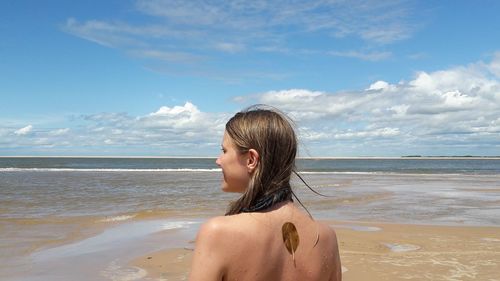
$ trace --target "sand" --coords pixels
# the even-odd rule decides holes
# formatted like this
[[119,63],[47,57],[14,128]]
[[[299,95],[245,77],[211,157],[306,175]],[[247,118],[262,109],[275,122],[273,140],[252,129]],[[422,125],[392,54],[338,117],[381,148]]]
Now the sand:
[[[500,228],[494,227],[435,226],[377,223],[342,222],[328,221],[337,232],[343,269],[343,280],[349,281],[356,280],[424,280],[500,280]],[[190,268],[193,244],[184,248],[172,248],[147,254],[132,261],[130,266],[138,267],[147,271],[148,280],[187,280]]]

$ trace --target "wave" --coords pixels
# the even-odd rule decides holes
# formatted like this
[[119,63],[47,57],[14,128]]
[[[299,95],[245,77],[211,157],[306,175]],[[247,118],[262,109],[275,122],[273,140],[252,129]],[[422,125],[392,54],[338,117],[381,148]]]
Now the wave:
[[378,172],[352,171],[298,171],[299,174],[334,174],[361,175],[368,175],[387,174],[392,174],[395,172]]
[[143,169],[139,168],[135,169],[125,168],[0,168],[0,172],[20,172],[24,171],[43,172],[221,172],[220,168],[207,169],[185,168],[168,168],[164,169],[160,168],[156,169]]
[[[488,171],[480,171],[478,170],[472,171],[407,171],[409,170],[399,171],[390,170],[384,171],[312,171],[299,171],[298,173],[302,175],[312,174],[313,175],[355,175],[404,176],[437,176],[441,175],[454,176],[461,176],[465,175],[474,176],[494,176],[498,174]],[[0,172],[121,172],[199,172],[221,172],[221,168],[159,168],[155,169],[135,168],[19,168],[9,167],[7,168],[0,168]]]
[[297,172],[301,175],[303,174],[320,175],[324,174],[325,175],[367,175],[390,176],[440,176],[444,175],[449,176],[477,176],[479,177],[484,176],[489,177],[494,176],[498,176],[498,174],[487,171],[469,171],[465,172],[449,171],[451,172],[441,171],[437,172],[433,171],[427,172],[417,171],[413,172],[405,171],[301,171]]
[[[163,168],[153,169],[145,169],[137,168],[133,169],[127,168],[0,168],[0,172],[45,172],[219,172],[223,171],[219,168],[208,169],[200,168],[169,168],[161,169]],[[299,174],[335,174],[358,175],[374,175],[397,174],[401,174],[401,173],[390,171],[383,172],[347,171],[299,171]]]
[[423,176],[430,175],[428,176],[436,175],[440,175],[459,176],[465,174],[453,173],[414,173],[394,171],[307,171],[303,172],[299,172],[299,174],[322,175],[358,175],[363,176],[361,175],[395,176]]
[[197,224],[200,222],[194,221],[173,221],[169,222],[166,222],[161,225],[161,229],[164,230],[171,230],[175,229],[186,228],[193,224]]
[[107,217],[103,219],[99,220],[99,222],[112,222],[123,221],[131,219],[135,217],[137,215],[117,215],[119,216],[115,216]]

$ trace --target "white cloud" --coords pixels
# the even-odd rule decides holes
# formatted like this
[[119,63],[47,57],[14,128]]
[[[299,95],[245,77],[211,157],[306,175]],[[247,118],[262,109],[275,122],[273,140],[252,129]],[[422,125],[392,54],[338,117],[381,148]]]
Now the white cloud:
[[73,18],[69,18],[66,23],[63,29],[68,32],[82,38],[107,47],[117,47],[127,45],[135,45],[140,43],[131,37],[123,36],[121,33],[125,30],[129,30],[131,29],[123,24],[115,24],[94,20],[90,20],[84,23],[79,22]]
[[[399,155],[410,154],[500,155],[500,78],[494,72],[498,57],[489,62],[483,62],[432,72],[418,72],[412,79],[395,83],[379,80],[359,90],[331,93],[306,89],[289,89],[235,97],[243,107],[251,103],[265,103],[287,112],[297,123],[299,135],[307,150],[312,151],[311,156]],[[119,154],[180,155],[215,155],[227,121],[233,113],[223,113],[205,112],[192,102],[170,106],[162,106],[148,114],[135,116],[125,113],[101,113],[79,117],[75,126],[57,129],[45,129],[37,123],[35,132],[32,125],[0,128],[0,152],[10,149],[17,151],[21,148],[35,147],[36,149],[51,148],[43,151],[86,151],[92,155],[101,149]]]
[[305,127],[300,127],[298,133],[303,141],[315,142],[318,141],[327,141],[332,138],[332,134],[330,132],[320,131],[312,129]]
[[300,103],[309,102],[324,94],[321,92],[313,92],[308,90],[300,89],[290,89],[292,90],[277,91],[273,91],[263,94],[261,100],[266,103],[273,103],[277,102],[286,103]]
[[402,117],[406,115],[409,107],[411,106],[404,104],[400,104],[402,105],[395,105],[388,108],[388,111],[392,111],[394,112],[392,116],[395,118],[400,117]]
[[170,128],[182,130],[187,130],[194,129],[203,130],[212,125],[209,115],[200,111],[195,105],[187,101],[183,106],[177,106],[171,107],[163,106],[157,111],[152,113],[147,116],[138,118],[139,123],[147,127],[157,127]]
[[224,5],[220,5],[219,8],[211,3],[199,1],[153,0],[141,0],[136,2],[138,9],[148,15],[158,16],[166,18],[176,23],[180,23],[190,25],[212,25],[222,21],[227,15],[224,9]]
[[441,94],[443,101],[444,106],[448,107],[449,108],[457,108],[458,110],[465,109],[468,107],[473,108],[477,106],[477,103],[480,103],[480,99],[478,97],[474,97],[464,94],[457,90],[453,91],[447,92]]
[[21,128],[15,131],[14,130],[14,134],[21,136],[22,135],[26,135],[30,133],[33,129],[33,126],[32,125],[28,125],[28,126]]
[[[0,126],[0,134],[5,131],[11,132],[0,139],[0,155],[12,153],[21,154],[27,150],[27,154],[72,155],[78,154],[89,155],[103,154],[122,155],[213,155],[217,154],[224,129],[224,125],[230,116],[226,113],[211,113],[201,111],[194,103],[187,102],[183,105],[163,106],[150,113],[139,116],[135,116],[125,113],[102,113],[73,117],[67,122],[77,122],[69,128],[45,129],[48,125],[38,124],[35,133],[31,125],[17,130],[15,135],[12,129]],[[24,134],[22,138],[16,137],[16,135]]]
[[398,128],[390,128],[387,127],[383,128],[379,128],[372,131],[353,131],[349,130],[345,132],[335,134],[333,138],[340,139],[347,139],[362,138],[383,137],[392,137],[397,136],[401,133],[400,132]]
[[187,101],[184,105],[168,106],[162,106],[158,110],[142,116],[132,116],[122,113],[104,113],[82,116],[83,120],[88,121],[82,132],[74,132],[71,138],[78,139],[78,146],[99,147],[104,145],[107,149],[122,147],[130,153],[137,150],[148,151],[154,155],[213,155],[216,151],[224,130],[224,126],[229,116],[223,113],[209,113],[200,111],[197,106]]
[[70,128],[64,128],[62,129],[58,129],[50,131],[48,134],[52,136],[61,136],[67,134],[70,130]]
[[329,116],[332,117],[338,117],[341,115],[350,113],[363,104],[368,103],[376,97],[376,94],[358,95],[354,98],[352,94],[348,93],[340,93],[333,95],[323,92],[315,91],[311,91],[304,89],[290,89],[292,90],[273,91],[262,94],[259,98],[258,102],[267,104],[276,105],[277,107],[289,112],[298,119],[315,119]]
[[163,106],[156,112],[149,114],[152,116],[172,116],[180,114],[195,115],[200,113],[200,112],[196,106],[190,102],[186,102],[183,106],[175,106],[171,108],[164,106]]
[[382,143],[392,140],[392,145],[404,144],[413,147],[424,146],[428,147],[442,145],[450,148],[479,147],[483,146],[485,150],[494,150],[492,143],[497,143],[500,138],[499,122],[500,110],[500,80],[493,74],[496,57],[490,64],[478,63],[435,72],[420,72],[410,81],[393,84],[383,81],[376,81],[365,90],[335,93],[330,93],[296,89],[266,92],[256,97],[256,102],[263,102],[283,109],[296,119],[301,126],[307,127],[307,131],[302,134],[304,138],[315,142],[316,147],[322,142],[324,146],[338,141],[341,147],[343,141],[355,141],[364,144],[365,149],[370,147],[371,151],[384,150]]
[[388,83],[384,81],[376,81],[376,82],[370,85],[367,89],[368,90],[382,90],[389,89],[390,87],[389,83]]
[[[224,59],[224,53],[255,52],[277,52],[288,55],[299,55],[310,54],[339,56],[374,61],[384,60],[392,56],[391,52],[373,50],[369,52],[348,50],[342,51],[329,51],[336,41],[351,38],[360,39],[373,48],[409,38],[419,28],[408,21],[414,9],[410,1],[325,1],[321,0],[307,1],[216,1],[136,0],[134,15],[144,19],[140,25],[134,20],[126,17],[106,20],[96,19],[83,20],[72,18],[67,19],[62,28],[66,32],[101,45],[122,50],[126,53],[138,56],[166,62],[191,63],[195,62],[210,66],[210,60]],[[291,46],[298,36],[307,36],[307,38],[321,38],[323,47],[318,47],[315,40],[306,40],[312,42],[298,49]],[[200,57],[209,59],[199,61]]]

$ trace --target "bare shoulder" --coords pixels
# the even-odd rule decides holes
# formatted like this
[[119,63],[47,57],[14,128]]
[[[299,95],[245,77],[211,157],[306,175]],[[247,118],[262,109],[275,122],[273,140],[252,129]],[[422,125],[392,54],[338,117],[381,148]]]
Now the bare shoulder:
[[192,268],[189,280],[202,280],[206,281],[211,280],[215,281],[222,280],[226,273],[230,262],[230,252],[226,249],[231,249],[231,245],[234,245],[235,235],[232,235],[236,228],[234,219],[229,217],[215,217],[202,224],[198,232],[192,262]]
[[329,225],[323,222],[317,222],[319,221],[315,222],[319,225],[320,232],[326,237],[326,239],[335,241],[336,244],[337,242],[337,236],[335,230]]
[[202,224],[198,233],[198,237],[207,235],[210,236],[213,234],[219,234],[216,232],[220,232],[224,230],[227,226],[227,221],[226,217],[222,217],[221,216],[217,217],[214,217]]
[[232,227],[231,226],[231,220],[228,220],[227,217],[214,217],[202,224],[198,232],[196,240],[196,245],[199,246],[204,244],[208,244],[216,247],[218,241],[224,240],[224,237]]
[[241,215],[235,215],[231,216],[222,216],[214,217],[202,224],[199,231],[198,236],[202,235],[204,236],[206,235],[211,236],[215,234],[217,235],[232,234],[232,232],[236,231],[244,224],[245,218]]
[[230,243],[237,237],[234,235],[241,231],[245,224],[245,220],[244,216],[236,215],[231,216],[221,216],[215,217],[210,219],[201,226],[196,239],[196,247],[201,246],[207,244],[211,247],[216,248],[221,245],[227,248]]

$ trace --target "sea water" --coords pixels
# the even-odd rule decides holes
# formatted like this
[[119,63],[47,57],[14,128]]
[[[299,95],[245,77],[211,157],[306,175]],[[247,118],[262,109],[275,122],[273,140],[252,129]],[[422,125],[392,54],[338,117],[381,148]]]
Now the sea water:
[[[141,238],[161,232],[169,232],[169,241],[160,241],[166,247],[187,246],[185,236],[193,239],[199,224],[210,216],[223,215],[229,202],[237,198],[237,194],[221,193],[221,172],[213,158],[13,158],[0,158],[0,280],[55,280],[54,269],[67,262],[73,264],[73,271],[83,267],[76,266],[88,263],[85,269],[106,266],[98,270],[93,279],[109,280],[110,268],[119,268],[131,257],[154,247]],[[292,182],[296,195],[315,218],[358,221],[375,221],[426,224],[500,226],[500,159],[480,158],[451,159],[447,158],[425,159],[404,158],[388,159],[300,159],[297,166],[301,176],[313,189],[326,196],[319,196],[312,192],[295,176]],[[60,281],[68,277],[61,273]],[[84,258],[93,253],[95,258]]]

